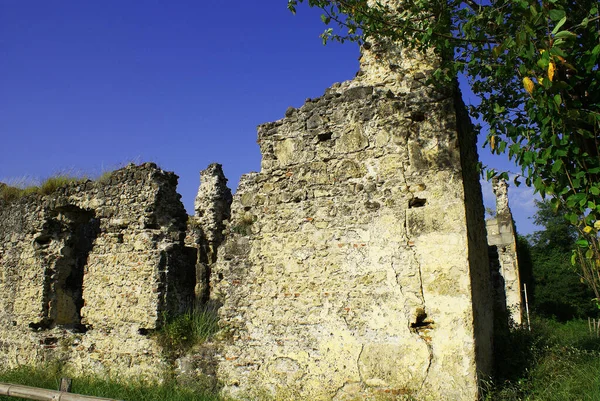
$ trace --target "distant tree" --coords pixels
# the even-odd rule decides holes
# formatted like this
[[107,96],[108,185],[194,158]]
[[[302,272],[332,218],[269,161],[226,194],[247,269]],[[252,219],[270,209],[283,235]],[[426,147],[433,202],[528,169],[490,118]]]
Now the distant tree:
[[[555,212],[552,205],[549,201],[536,202],[538,209],[534,218],[536,224],[542,226],[543,230],[537,231],[527,238],[531,244],[528,250],[531,260],[533,281],[532,296],[529,302],[536,313],[563,321],[578,317],[595,316],[599,312],[592,301],[595,295],[582,279],[580,267],[572,265],[571,258],[578,236],[576,228],[567,221],[563,215]],[[519,242],[522,249],[527,247],[525,243]]]
[[533,305],[534,299],[535,283],[533,273],[533,265],[531,255],[531,245],[526,237],[519,234],[517,234],[517,255],[518,259],[520,280],[522,285],[526,285],[528,301],[530,305]]

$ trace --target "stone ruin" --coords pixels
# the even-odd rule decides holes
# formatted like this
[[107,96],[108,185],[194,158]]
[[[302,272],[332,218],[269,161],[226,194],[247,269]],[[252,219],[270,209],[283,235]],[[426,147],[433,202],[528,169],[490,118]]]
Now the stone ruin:
[[490,263],[492,270],[492,281],[496,294],[497,310],[506,312],[508,319],[516,325],[521,325],[523,317],[523,303],[521,293],[521,286],[517,253],[516,231],[508,200],[508,185],[506,181],[495,179],[493,183],[493,190],[496,197],[496,213],[494,217],[487,220],[486,224],[489,248]]
[[[233,200],[220,166],[215,164],[203,171],[194,216],[188,218],[176,190],[177,177],[149,163],[125,168],[100,181],[72,184],[46,196],[32,195],[10,203],[0,201],[0,366],[6,367],[60,360],[77,372],[162,379],[174,366],[151,334],[163,325],[166,316],[209,305],[220,310],[221,341],[198,348],[179,365],[179,373],[216,376],[224,394],[241,399],[377,400],[381,399],[478,400],[480,383],[492,370],[494,302],[483,205],[477,169],[476,139],[456,85],[437,87],[426,82],[438,62],[434,57],[403,53],[393,46],[375,45],[363,52],[360,71],[354,80],[331,86],[320,99],[308,99],[302,107],[288,109],[282,120],[260,126],[261,171],[243,176]],[[488,234],[499,253],[500,269],[507,287],[505,303],[513,312],[516,264],[510,265],[507,224],[510,211],[500,195],[498,219],[487,223]]]
[[58,360],[64,360],[77,371],[126,376],[159,377],[167,367],[156,342],[146,335],[160,326],[165,315],[181,313],[193,305],[195,276],[194,265],[195,249],[185,247],[187,215],[176,191],[177,176],[162,171],[150,162],[139,167],[131,166],[117,171],[97,182],[73,183],[47,196],[31,195],[9,203],[0,201],[0,366],[7,367]]
[[222,304],[220,315],[232,338],[223,344],[217,371],[226,393],[236,397],[266,394],[284,399],[342,400],[411,397],[416,399],[475,400],[478,396],[478,382],[490,373],[492,360],[492,301],[483,206],[477,169],[476,139],[455,86],[437,88],[425,82],[436,62],[424,57],[401,57],[382,48],[364,52],[359,74],[354,80],[332,86],[321,98],[308,100],[300,109],[289,109],[284,119],[258,127],[262,159],[261,172],[243,176],[233,202],[229,236],[220,249],[211,279],[211,297]]

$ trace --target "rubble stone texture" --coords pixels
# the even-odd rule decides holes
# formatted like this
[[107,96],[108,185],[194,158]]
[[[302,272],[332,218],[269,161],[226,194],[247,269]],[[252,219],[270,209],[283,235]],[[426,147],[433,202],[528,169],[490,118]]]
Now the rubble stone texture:
[[499,275],[498,279],[494,281],[497,301],[508,313],[511,320],[516,324],[521,325],[523,316],[523,307],[517,251],[516,234],[512,215],[508,201],[508,183],[504,180],[493,180],[493,190],[496,197],[496,218],[486,220],[487,233],[490,250],[490,257],[495,265]]
[[425,83],[436,64],[435,58],[405,54],[395,46],[374,45],[362,54],[360,74],[354,80],[331,86],[320,99],[308,99],[300,109],[289,108],[284,119],[258,127],[258,139],[262,155],[261,171],[243,176],[233,202],[229,235],[221,248],[211,276],[211,297],[220,304],[221,325],[230,332],[230,340],[223,344],[217,370],[226,394],[236,398],[271,397],[282,399],[347,400],[364,399],[477,400],[479,381],[490,372],[492,345],[492,304],[483,205],[476,166],[476,140],[456,87],[436,88]]
[[194,272],[193,253],[184,248],[187,215],[176,191],[177,175],[160,170],[152,163],[139,166],[131,165],[95,182],[73,183],[46,196],[32,195],[10,202],[0,201],[0,366],[5,368],[54,360],[64,360],[77,374],[88,373],[110,374],[121,377],[146,377],[155,379],[161,377],[167,367],[161,356],[161,350],[148,335],[160,325],[165,315],[179,313],[189,308],[193,300]]
[[191,223],[188,232],[188,237],[193,237],[188,240],[194,248],[198,249],[198,256],[196,266],[196,298],[201,305],[209,299],[209,288],[210,266],[216,261],[217,249],[224,239],[225,221],[230,218],[230,209],[232,201],[232,192],[227,186],[227,180],[220,164],[214,163],[200,173],[200,185],[195,202],[195,215],[190,218]]

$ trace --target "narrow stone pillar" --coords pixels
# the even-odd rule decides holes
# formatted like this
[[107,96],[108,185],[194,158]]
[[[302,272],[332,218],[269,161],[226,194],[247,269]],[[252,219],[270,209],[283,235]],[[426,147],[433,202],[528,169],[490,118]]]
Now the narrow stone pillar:
[[486,222],[489,246],[494,247],[497,252],[497,260],[491,261],[492,265],[496,265],[501,279],[496,281],[496,286],[503,286],[503,288],[496,288],[496,296],[505,299],[497,299],[497,304],[506,305],[506,309],[510,320],[519,326],[522,322],[523,307],[517,250],[516,232],[512,215],[509,205],[508,194],[508,183],[504,180],[495,179],[492,183],[493,191],[496,196],[496,216]]
[[210,265],[216,261],[217,255],[217,249],[224,239],[223,232],[225,228],[225,221],[229,219],[232,196],[231,190],[227,186],[227,180],[220,164],[213,163],[200,173],[200,186],[194,203],[195,215],[191,220],[193,239],[198,250],[198,258],[196,268],[196,285],[195,292],[197,301],[202,305],[207,301],[209,294]]

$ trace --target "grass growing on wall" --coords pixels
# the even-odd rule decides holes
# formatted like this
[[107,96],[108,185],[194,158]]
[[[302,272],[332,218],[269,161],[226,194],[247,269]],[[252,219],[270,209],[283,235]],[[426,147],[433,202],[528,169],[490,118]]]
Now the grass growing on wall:
[[170,318],[168,317],[164,326],[159,330],[155,334],[158,343],[168,352],[175,355],[183,354],[193,347],[209,339],[219,331],[217,311],[213,308],[209,307],[192,311]]
[[116,170],[120,169],[132,164],[137,165],[143,164],[140,160],[136,159],[117,164],[99,174],[89,174],[81,171],[69,169],[60,171],[41,181],[30,177],[25,177],[14,179],[10,179],[9,182],[0,183],[0,200],[10,202],[31,194],[49,195],[58,189],[72,183],[83,183],[90,179],[97,182],[104,183],[108,183]]
[[59,188],[75,182],[85,182],[88,178],[68,175],[66,174],[59,174],[48,178],[39,185],[35,185],[19,183],[15,185],[5,185],[7,184],[0,185],[0,199],[10,202],[31,194],[49,195]]
[[600,401],[600,339],[590,334],[588,328],[588,322],[583,320],[575,320],[564,323],[548,320],[534,320],[531,333],[525,329],[520,329],[513,332],[506,346],[506,351],[497,354],[498,369],[496,383],[491,384],[485,401],[566,401],[570,400],[585,401]]
[[[199,388],[184,388],[173,382],[162,384],[146,384],[139,382],[123,382],[108,380],[87,376],[73,378],[71,393],[130,401],[226,401],[215,394],[208,393]],[[37,368],[25,367],[9,371],[0,372],[0,382],[25,385],[57,391],[61,377],[65,377],[58,366],[46,366]],[[0,401],[13,401],[17,398],[0,396]]]

